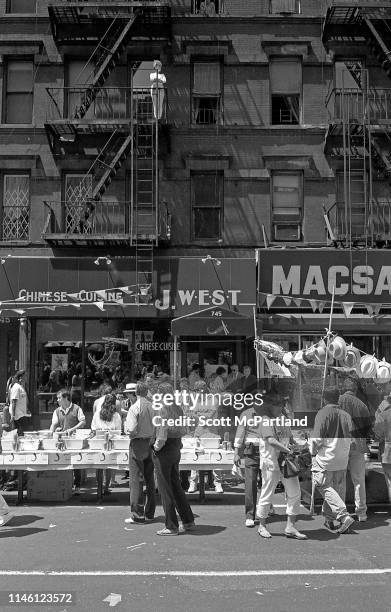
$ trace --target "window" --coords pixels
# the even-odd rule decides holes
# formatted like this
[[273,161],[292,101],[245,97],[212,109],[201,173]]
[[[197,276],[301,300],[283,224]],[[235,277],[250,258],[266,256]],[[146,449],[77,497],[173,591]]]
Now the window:
[[8,60],[6,67],[6,81],[5,104],[5,123],[16,124],[32,124],[33,96],[33,62],[30,60]]
[[300,58],[272,58],[270,62],[270,78],[271,100],[271,117],[272,125],[290,124],[295,125],[300,124],[301,104],[302,78],[302,68]]
[[300,13],[300,0],[270,0],[269,5],[269,12],[273,14],[289,14]]
[[8,0],[7,5],[7,13],[15,13],[36,14],[36,0]]
[[[336,228],[338,235],[349,235],[353,238],[363,237],[367,233],[368,221],[368,190],[369,178],[367,174],[359,170],[350,170],[345,186],[344,173],[337,170],[336,177],[337,209]],[[345,194],[345,187],[347,191]],[[348,225],[346,228],[346,221]]]
[[4,174],[3,189],[2,226],[2,240],[27,240],[29,236],[30,204],[30,179],[29,175],[15,174]]
[[223,196],[223,174],[220,172],[212,173],[195,173],[191,175],[192,191],[192,212],[193,236],[195,240],[210,239],[219,239],[221,235]]
[[291,241],[296,241],[301,239],[301,229],[303,204],[302,177],[301,173],[273,173],[272,178],[272,216],[273,234],[274,240]]
[[203,16],[208,16],[212,17],[223,12],[223,0],[192,0],[192,14],[195,14]]
[[88,174],[84,175],[80,174],[67,174],[65,178],[65,233],[92,233],[95,219],[93,205],[90,200],[92,196],[92,175]]
[[221,66],[219,62],[193,62],[193,69],[192,106],[192,123],[199,125],[211,125],[220,123],[221,107]]

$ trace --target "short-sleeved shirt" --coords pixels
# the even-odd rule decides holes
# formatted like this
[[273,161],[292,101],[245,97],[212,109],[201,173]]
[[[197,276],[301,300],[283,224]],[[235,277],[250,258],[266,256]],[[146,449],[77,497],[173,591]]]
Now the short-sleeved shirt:
[[91,430],[95,431],[100,430],[121,430],[122,426],[122,420],[119,414],[115,412],[111,421],[105,421],[101,419],[99,409],[94,415],[91,424]]
[[260,467],[269,470],[279,470],[278,458],[280,451],[274,447],[269,443],[268,438],[272,437],[277,439],[282,444],[287,446],[291,437],[291,430],[287,427],[262,424],[260,427],[260,432],[261,436],[259,440]]
[[10,399],[12,404],[12,400],[16,400],[16,404],[15,408],[13,412],[13,417],[15,421],[23,417],[27,416],[27,394],[24,388],[19,383],[15,382],[12,387],[10,391]]

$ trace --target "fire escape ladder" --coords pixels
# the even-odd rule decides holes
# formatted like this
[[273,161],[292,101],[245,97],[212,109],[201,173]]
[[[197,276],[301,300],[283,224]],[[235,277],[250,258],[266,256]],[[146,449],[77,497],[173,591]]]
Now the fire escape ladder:
[[132,140],[132,134],[128,134],[125,138],[120,136],[115,140],[112,148],[110,148],[104,156],[99,155],[98,163],[103,170],[103,173],[94,189],[92,193],[92,199],[99,200],[102,196],[122,165],[127,156]]
[[95,69],[92,81],[86,88],[81,97],[80,104],[76,109],[74,115],[74,119],[82,119],[85,115],[110,74],[117,64],[125,48],[126,42],[133,24],[137,18],[137,14],[134,14],[124,25],[122,20],[118,22],[116,18],[114,18],[106,32],[88,60],[85,67],[95,63]]

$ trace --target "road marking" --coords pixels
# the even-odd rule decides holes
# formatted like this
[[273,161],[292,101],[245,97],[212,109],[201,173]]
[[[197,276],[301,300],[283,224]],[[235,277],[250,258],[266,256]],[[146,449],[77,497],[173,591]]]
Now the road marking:
[[243,577],[282,576],[331,575],[378,575],[391,574],[391,568],[363,568],[361,569],[351,568],[345,569],[319,569],[275,570],[254,570],[232,571],[186,571],[182,570],[162,571],[144,571],[140,570],[130,571],[90,571],[86,570],[80,571],[30,570],[0,570],[0,576],[50,576],[54,577],[59,576],[65,577],[104,576],[114,576],[141,577],[146,576],[203,577],[224,577],[245,576]]

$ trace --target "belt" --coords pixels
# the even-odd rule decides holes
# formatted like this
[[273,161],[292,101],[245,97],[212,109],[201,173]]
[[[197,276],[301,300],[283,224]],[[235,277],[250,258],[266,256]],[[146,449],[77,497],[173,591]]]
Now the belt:
[[259,443],[258,439],[246,439],[244,443],[245,444],[252,444],[258,448],[259,448]]
[[137,440],[149,440],[153,437],[152,436],[150,437],[141,437],[133,438],[129,441],[131,442]]

